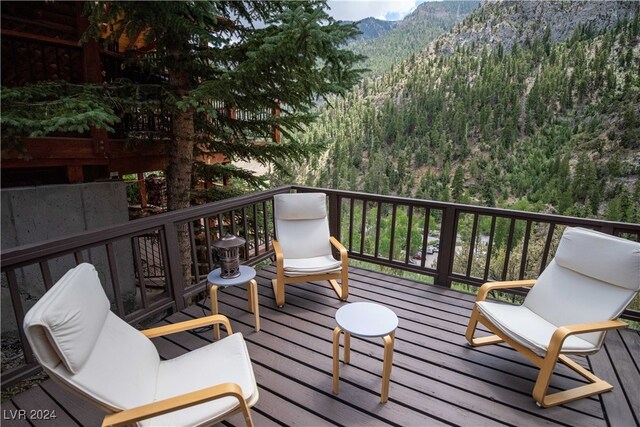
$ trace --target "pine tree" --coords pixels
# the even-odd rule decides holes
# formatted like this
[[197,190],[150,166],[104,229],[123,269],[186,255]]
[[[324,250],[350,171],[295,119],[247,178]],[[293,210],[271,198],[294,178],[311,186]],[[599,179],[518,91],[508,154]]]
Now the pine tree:
[[[274,127],[287,136],[312,121],[311,111],[319,97],[344,92],[357,81],[360,73],[352,68],[359,57],[342,47],[357,31],[354,26],[338,23],[326,14],[324,1],[302,2],[122,2],[89,2],[91,23],[96,31],[105,21],[114,25],[113,38],[143,34],[146,45],[155,47],[151,52],[135,55],[135,65],[152,74],[168,76],[162,83],[162,105],[171,114],[173,138],[170,151],[170,164],[167,174],[168,207],[172,210],[189,207],[195,147],[201,147],[224,155],[231,160],[255,160],[262,163],[271,162],[277,170],[285,170],[283,163],[302,159],[310,149],[292,138],[281,144],[254,145],[250,138],[253,134],[269,135]],[[241,119],[218,114],[214,102],[249,113]],[[218,165],[215,172],[227,176],[251,177],[243,171]],[[283,115],[265,118],[260,113],[274,110],[279,104]],[[183,261],[185,276],[187,262]],[[184,237],[180,245],[187,245]]]
[[463,185],[464,176],[463,175],[463,169],[460,165],[456,170],[453,178],[452,185],[452,192],[451,194],[455,202],[460,202],[464,192]]

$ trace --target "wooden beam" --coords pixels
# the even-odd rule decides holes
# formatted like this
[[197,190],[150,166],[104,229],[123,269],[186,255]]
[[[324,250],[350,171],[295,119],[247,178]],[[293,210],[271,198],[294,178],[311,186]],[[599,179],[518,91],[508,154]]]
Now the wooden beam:
[[34,34],[26,33],[19,31],[4,29],[0,29],[0,34],[3,38],[8,37],[19,38],[27,40],[46,43],[55,45],[64,46],[75,48],[79,50],[80,48],[79,42],[76,42],[57,38]]
[[[93,146],[93,140],[89,138],[67,138],[44,137],[40,138],[28,138],[23,141],[23,146],[26,152],[26,157],[33,160],[46,159],[79,159],[83,158],[88,159],[95,158]],[[20,159],[25,156],[17,150],[8,150],[2,152],[2,158],[3,164],[6,160],[15,159]]]

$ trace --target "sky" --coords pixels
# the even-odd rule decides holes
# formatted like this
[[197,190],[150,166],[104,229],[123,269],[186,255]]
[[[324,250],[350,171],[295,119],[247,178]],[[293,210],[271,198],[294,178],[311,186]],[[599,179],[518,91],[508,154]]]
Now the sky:
[[426,0],[328,0],[328,4],[331,9],[328,11],[330,15],[339,20],[357,21],[368,17],[372,17],[385,20],[399,20],[414,10],[417,5]]

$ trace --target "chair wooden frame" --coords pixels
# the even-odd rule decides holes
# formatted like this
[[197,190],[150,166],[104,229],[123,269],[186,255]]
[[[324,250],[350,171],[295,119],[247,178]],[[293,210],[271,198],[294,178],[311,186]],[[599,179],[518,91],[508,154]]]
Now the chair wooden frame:
[[[532,394],[538,405],[545,408],[562,404],[611,390],[613,386],[595,375],[561,353],[562,346],[565,339],[572,335],[628,327],[626,323],[616,320],[561,326],[557,328],[553,334],[544,357],[537,354],[533,351],[512,339],[493,324],[489,319],[482,315],[475,304],[474,305],[465,336],[468,342],[473,346],[480,346],[504,342],[510,345],[540,369]],[[558,361],[564,364],[587,380],[589,384],[551,394],[547,393],[552,374]],[[486,283],[479,290],[476,301],[484,301],[492,290],[522,287],[531,287],[535,285],[535,280],[521,280],[517,281],[494,282]],[[487,327],[494,335],[478,338],[473,338],[478,322]]]
[[[234,383],[225,383],[169,398],[148,404],[107,415],[103,418],[102,427],[127,425],[135,422],[217,399],[231,396],[238,400],[239,406],[236,410],[225,414],[219,419],[212,421],[214,423],[241,411],[248,427],[253,427],[249,404],[245,401],[240,386]],[[140,331],[144,335],[149,338],[153,338],[210,325],[223,325],[229,335],[233,334],[228,317],[221,315],[212,315],[205,317]]]
[[[283,307],[285,303],[285,285],[293,283],[297,283],[309,281],[329,281],[333,289],[340,300],[346,301],[349,293],[348,284],[348,256],[346,248],[334,237],[330,236],[330,244],[339,251],[341,263],[341,271],[334,273],[314,274],[306,275],[286,276],[284,270],[284,256],[279,243],[276,240],[272,241],[276,259],[276,266],[277,270],[275,279],[272,279],[272,286],[276,301],[277,307]],[[339,285],[337,282],[338,279],[342,281]]]

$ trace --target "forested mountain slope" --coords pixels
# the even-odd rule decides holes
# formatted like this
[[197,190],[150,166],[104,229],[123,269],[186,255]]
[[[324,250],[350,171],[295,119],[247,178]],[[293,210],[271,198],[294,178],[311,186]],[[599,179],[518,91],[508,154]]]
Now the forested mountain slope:
[[377,19],[372,17],[368,17],[357,22],[358,29],[361,33],[350,43],[353,44],[359,42],[357,41],[373,40],[383,36],[396,27],[400,21],[389,21]]
[[302,136],[309,142],[327,144],[328,150],[321,156],[311,159],[299,181],[314,185],[494,206],[513,206],[524,209],[636,222],[640,220],[640,21],[638,2],[517,2],[486,2],[451,32],[438,39],[430,47],[377,78],[368,78],[345,98],[333,100],[333,108],[325,106],[317,123]]
[[414,53],[423,50],[437,37],[450,29],[475,9],[479,5],[479,1],[438,1],[422,3],[410,14],[400,21],[389,22],[368,18],[358,22],[358,27],[363,34],[349,46],[353,51],[369,58],[362,64],[371,70],[372,74],[379,74],[408,58]]

